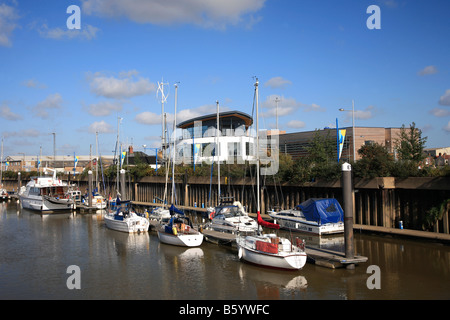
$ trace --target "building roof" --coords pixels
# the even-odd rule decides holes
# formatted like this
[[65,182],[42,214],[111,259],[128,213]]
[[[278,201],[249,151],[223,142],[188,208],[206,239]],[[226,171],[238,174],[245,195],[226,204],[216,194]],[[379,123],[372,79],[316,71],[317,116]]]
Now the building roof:
[[[228,118],[238,118],[244,121],[246,128],[247,128],[252,125],[253,121],[252,117],[249,115],[243,112],[237,111],[228,111],[224,112],[219,112],[219,116],[220,120],[222,120]],[[180,128],[184,129],[186,128],[193,127],[195,122],[198,121],[211,121],[216,119],[218,114],[214,113],[210,114],[190,119],[189,119],[178,124],[177,127]]]

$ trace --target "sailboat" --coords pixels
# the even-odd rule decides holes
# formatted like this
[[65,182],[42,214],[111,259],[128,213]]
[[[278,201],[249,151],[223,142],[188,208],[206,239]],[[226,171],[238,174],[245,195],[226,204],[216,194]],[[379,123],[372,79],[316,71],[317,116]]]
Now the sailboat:
[[220,184],[220,176],[219,143],[218,139],[219,135],[219,103],[217,100],[217,122],[216,141],[215,154],[217,155],[218,175],[218,198],[220,202],[218,206],[207,208],[207,215],[210,220],[204,227],[205,229],[227,233],[235,234],[240,233],[251,234],[256,232],[258,226],[255,220],[250,217],[242,205],[239,201],[223,201],[227,199],[221,197]]
[[[131,201],[122,201],[120,198],[120,194],[118,193],[115,203],[115,207],[111,208],[110,212],[104,216],[104,218],[107,228],[117,231],[125,232],[129,233],[144,232],[148,232],[150,224],[148,219],[143,214],[139,214],[134,211],[131,206]],[[119,188],[119,163],[121,166],[121,162],[118,162],[117,183],[117,193]],[[120,123],[120,117],[118,121],[118,125],[117,146],[119,143],[120,137],[119,133]],[[125,197],[125,182],[126,181],[122,180],[122,192]],[[125,170],[121,169],[120,174],[124,178]]]
[[[305,265],[307,258],[304,248],[305,242],[297,238],[295,244],[292,244],[290,240],[284,237],[280,237],[275,234],[256,234],[258,235],[238,236],[236,240],[238,251],[238,258],[251,263],[267,267],[292,270],[299,270]],[[257,156],[257,218],[258,224],[270,228],[279,229],[279,225],[268,222],[263,220],[260,214],[259,163],[259,156]],[[258,122],[258,79],[256,79],[255,86],[256,108],[256,126],[257,144],[256,151],[259,155],[259,140],[258,135],[259,131]]]
[[172,204],[169,210],[170,210],[172,216],[167,224],[161,224],[157,231],[159,240],[163,243],[179,246],[192,247],[200,246],[203,241],[203,234],[198,231],[194,229],[191,221],[183,212],[178,209]]
[[[163,223],[159,226],[157,231],[159,240],[163,243],[179,246],[192,247],[200,246],[203,241],[203,234],[193,228],[192,222],[183,212],[176,208],[174,204],[175,186],[175,174],[174,170],[175,166],[176,150],[176,139],[175,135],[176,125],[177,97],[178,85],[175,83],[175,106],[173,132],[173,148],[172,159],[173,163],[172,170],[172,204],[169,210],[171,217],[168,223]],[[167,175],[166,180],[167,182]]]
[[3,139],[2,137],[1,148],[1,152],[0,167],[1,165],[0,171],[1,169],[0,178],[0,200],[8,200],[9,198],[9,196],[6,190],[6,189],[3,188]]
[[135,212],[131,207],[131,201],[121,201],[119,197],[117,197],[116,202],[117,207],[116,211],[113,211],[106,215],[105,215],[104,219],[107,227],[112,230],[130,233],[143,232],[147,232],[149,228],[149,223],[148,219],[141,215]]

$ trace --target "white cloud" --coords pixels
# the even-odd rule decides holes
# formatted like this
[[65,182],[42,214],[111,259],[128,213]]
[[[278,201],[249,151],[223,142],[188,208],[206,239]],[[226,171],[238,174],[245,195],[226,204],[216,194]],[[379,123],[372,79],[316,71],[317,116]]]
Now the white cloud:
[[441,105],[450,106],[450,89],[447,89],[445,93],[440,97],[439,104]]
[[444,131],[449,132],[450,134],[450,120],[447,125],[443,127]]
[[369,106],[362,110],[355,110],[355,119],[359,119],[363,120],[372,118],[374,116],[375,108],[374,106]]
[[44,89],[48,87],[44,84],[39,82],[34,79],[30,79],[25,81],[22,84],[27,87],[30,88]]
[[321,112],[325,111],[325,109],[316,104],[304,104],[291,97],[287,98],[283,96],[274,95],[270,95],[262,103],[262,108],[268,110],[261,113],[261,116],[266,117],[275,117],[277,112],[276,100],[278,97],[278,117],[285,116],[292,114],[298,110],[303,109],[301,110],[305,112],[316,111]]
[[58,93],[57,93],[49,95],[44,101],[40,102],[32,109],[35,115],[41,118],[46,119],[50,117],[48,109],[61,109],[63,100],[61,95]]
[[437,117],[445,117],[450,116],[450,110],[443,109],[439,108],[434,108],[429,112],[433,115]]
[[87,106],[84,107],[87,111],[90,114],[94,116],[107,116],[114,112],[118,112],[122,111],[123,107],[123,103],[120,101],[102,101],[102,102],[91,104]]
[[159,124],[159,126],[162,122],[162,119],[160,114],[157,114],[152,112],[146,111],[136,115],[135,120],[136,122],[147,125],[155,125]]
[[297,129],[302,128],[306,126],[305,122],[298,120],[292,120],[287,123],[287,127]]
[[12,33],[18,26],[16,23],[16,21],[19,17],[16,12],[15,8],[2,3],[0,6],[0,46],[11,47],[12,43],[10,39]]
[[[355,119],[357,119],[364,120],[373,118],[377,110],[373,105],[367,107],[363,110],[355,110]],[[346,120],[352,119],[352,111],[348,111],[347,114]]]
[[435,66],[431,65],[430,65],[419,71],[418,74],[419,75],[421,76],[434,74],[438,72],[438,70]]
[[288,80],[278,76],[279,77],[274,77],[265,82],[265,87],[269,87],[273,89],[276,88],[284,88],[288,85],[292,84],[292,82]]
[[137,71],[134,70],[120,73],[119,77],[107,76],[100,73],[97,73],[92,76],[89,76],[90,86],[91,92],[99,96],[118,99],[123,98],[129,98],[135,96],[144,95],[155,91],[156,87],[155,84],[150,82],[149,79],[140,77],[136,80]]
[[2,134],[5,138],[18,137],[36,137],[41,135],[41,134],[38,130],[34,129],[27,129],[20,131],[16,131],[2,132]]
[[102,120],[102,121],[92,123],[89,127],[88,130],[89,133],[91,133],[95,134],[96,132],[101,133],[114,133],[115,131],[113,127],[109,124]]
[[[216,105],[204,105],[199,107],[187,109],[180,110],[177,114],[177,124],[190,119],[201,116],[214,113],[216,109]],[[152,112],[147,111],[139,114],[135,117],[135,121],[142,124],[149,125],[161,125],[162,121],[161,114],[157,114]],[[167,125],[170,130],[173,128],[174,114],[170,113],[166,113],[166,117]],[[221,106],[220,109],[221,112],[231,110],[227,107]]]
[[82,0],[82,12],[88,14],[96,14],[101,16],[114,17],[125,17],[133,21],[140,23],[150,23],[160,25],[185,24],[192,24],[208,28],[222,29],[229,25],[236,25],[245,21],[248,15],[250,23],[254,23],[259,19],[252,16],[263,7],[265,0],[200,0],[190,1],[168,0],[131,0],[127,1],[117,0]]
[[8,120],[14,121],[21,120],[22,118],[22,116],[11,111],[11,109],[6,103],[2,103],[2,104],[0,107],[0,117],[5,119]]
[[72,39],[77,38],[89,40],[95,38],[97,33],[99,29],[93,26],[89,25],[82,25],[80,29],[75,29],[59,28],[59,27],[51,29],[45,24],[43,24],[40,29],[38,29],[39,34],[43,37],[57,40],[66,39]]

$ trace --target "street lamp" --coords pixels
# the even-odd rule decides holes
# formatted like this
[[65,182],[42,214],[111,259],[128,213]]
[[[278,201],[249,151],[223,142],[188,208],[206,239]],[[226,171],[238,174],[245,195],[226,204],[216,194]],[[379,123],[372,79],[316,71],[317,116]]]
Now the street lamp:
[[353,143],[352,141],[353,147],[353,159],[354,163],[356,160],[356,156],[355,141],[355,115],[354,104],[354,100],[352,100],[352,110],[346,110],[342,108],[339,109],[339,111],[347,111],[352,112],[352,137]]

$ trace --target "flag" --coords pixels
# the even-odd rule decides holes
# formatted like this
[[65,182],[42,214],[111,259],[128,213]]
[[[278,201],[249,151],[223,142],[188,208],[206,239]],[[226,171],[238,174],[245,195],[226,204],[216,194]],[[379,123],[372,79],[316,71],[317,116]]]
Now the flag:
[[122,166],[127,152],[125,151],[126,152],[122,152],[121,159],[121,166]]
[[340,129],[339,132],[339,159],[341,156],[345,139],[346,131],[346,129]]

